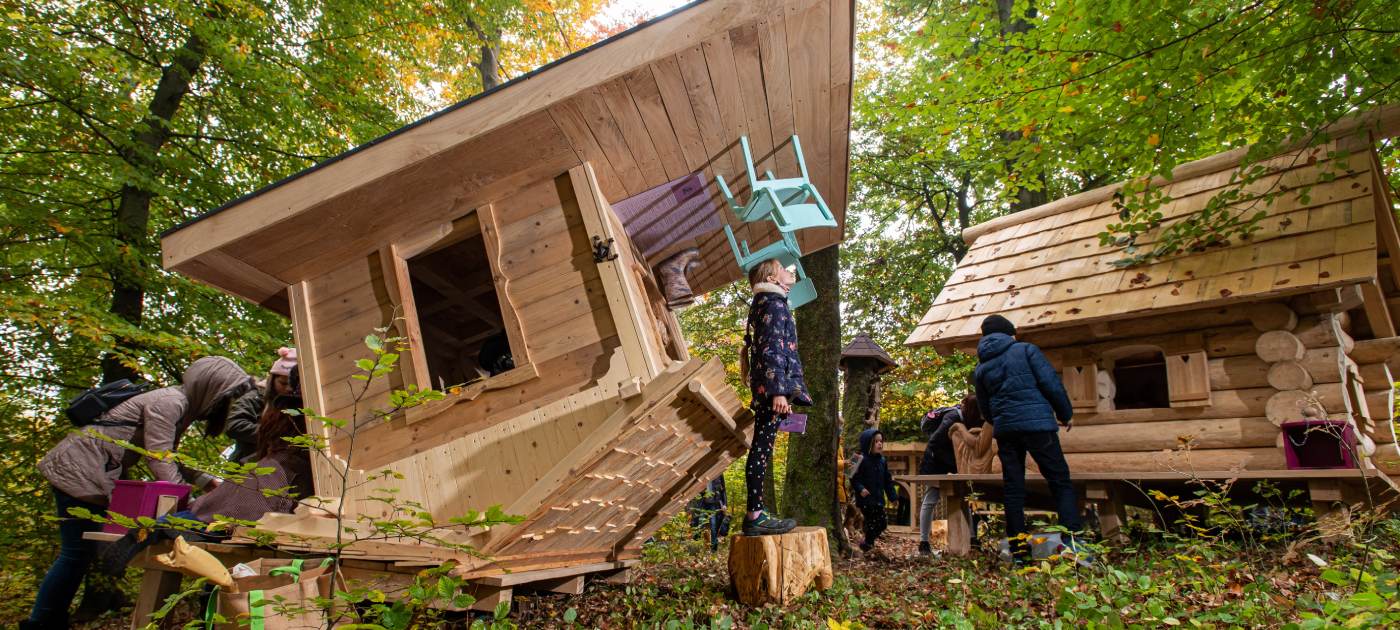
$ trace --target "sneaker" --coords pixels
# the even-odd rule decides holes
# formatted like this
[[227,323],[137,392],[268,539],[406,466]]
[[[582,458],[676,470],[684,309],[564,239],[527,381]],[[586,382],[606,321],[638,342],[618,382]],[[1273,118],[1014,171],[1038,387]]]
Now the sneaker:
[[778,519],[765,512],[760,512],[757,518],[751,520],[745,517],[742,527],[742,533],[746,536],[778,535],[787,533],[796,527],[796,522],[792,519]]
[[930,542],[926,541],[920,541],[918,548],[918,554],[921,556],[928,556],[932,555],[932,551],[931,547]]

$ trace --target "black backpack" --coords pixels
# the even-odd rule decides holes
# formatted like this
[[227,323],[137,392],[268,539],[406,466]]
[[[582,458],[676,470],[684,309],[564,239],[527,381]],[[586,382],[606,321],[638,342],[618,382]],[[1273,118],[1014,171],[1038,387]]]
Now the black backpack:
[[948,419],[951,412],[958,411],[960,418],[961,410],[958,406],[937,409],[930,413],[931,418],[924,422],[935,422],[934,426],[944,430],[935,432],[928,441],[920,463],[918,472],[922,475],[957,473],[954,449],[949,432],[949,427],[942,427],[944,421]]
[[133,382],[127,379],[122,379],[108,383],[105,383],[81,393],[70,401],[64,413],[74,427],[97,426],[135,426],[133,422],[98,421],[104,414],[121,403],[149,390],[151,386],[142,382]]

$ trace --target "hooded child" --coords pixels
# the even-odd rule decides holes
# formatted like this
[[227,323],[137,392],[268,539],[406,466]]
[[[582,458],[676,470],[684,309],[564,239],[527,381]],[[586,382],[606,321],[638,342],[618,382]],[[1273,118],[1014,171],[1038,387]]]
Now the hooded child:
[[1073,532],[1083,529],[1068,466],[1058,438],[1059,424],[1071,429],[1072,406],[1066,391],[1054,368],[1036,345],[1015,340],[1016,328],[1006,317],[994,314],[987,317],[981,325],[982,337],[978,345],[979,364],[974,373],[976,395],[982,416],[992,422],[1003,473],[1007,535],[1016,561],[1026,561],[1030,556],[1024,511],[1025,497],[1025,462],[1027,454],[1033,458],[1046,481],[1055,503],[1060,525]]
[[812,402],[808,393],[797,348],[797,331],[787,298],[788,291],[797,278],[776,259],[769,259],[758,264],[748,273],[753,295],[746,324],[745,345],[741,355],[741,370],[752,391],[751,408],[756,415],[754,434],[745,469],[747,503],[741,531],[747,536],[784,534],[796,527],[795,520],[778,518],[767,513],[763,501],[763,482],[769,471],[774,443],[780,420],[790,414],[794,405],[809,406]]
[[886,530],[885,497],[892,501],[898,501],[898,491],[883,455],[884,439],[882,433],[876,428],[870,428],[863,431],[859,437],[862,459],[851,481],[851,487],[864,519],[864,540],[860,545],[861,551],[868,552],[873,548],[878,538]]
[[[140,454],[86,433],[91,429],[109,438],[130,442],[150,451],[177,451],[182,434],[197,420],[206,420],[206,431],[215,436],[221,431],[232,401],[254,387],[253,379],[228,357],[207,357],[196,360],[183,374],[182,384],[150,391],[124,401],[103,415],[98,422],[68,435],[46,454],[37,467],[51,484],[59,518],[60,546],[58,556],[41,583],[29,618],[20,624],[22,628],[68,628],[71,602],[90,567],[96,550],[94,541],[83,540],[83,534],[101,528],[98,523],[71,516],[70,509],[81,508],[97,514],[104,513],[117,480],[142,459]],[[187,482],[201,489],[218,485],[214,478],[162,459],[144,459],[155,480],[178,483]]]

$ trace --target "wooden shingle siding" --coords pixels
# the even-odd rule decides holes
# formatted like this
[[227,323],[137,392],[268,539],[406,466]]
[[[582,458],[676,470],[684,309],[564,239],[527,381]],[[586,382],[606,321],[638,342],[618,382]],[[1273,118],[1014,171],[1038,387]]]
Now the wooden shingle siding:
[[[1246,240],[1201,252],[1187,252],[1126,270],[1112,264],[1125,256],[1121,248],[1101,246],[1097,235],[1118,217],[1111,201],[1101,201],[1026,221],[979,236],[908,341],[913,344],[955,343],[977,337],[981,320],[988,314],[1002,313],[1026,331],[1062,324],[1135,316],[1146,311],[1204,307],[1216,303],[1260,298],[1367,280],[1377,275],[1377,235],[1374,161],[1365,137],[1349,136],[1321,146],[1297,151],[1263,162],[1272,171],[1247,187],[1243,199],[1232,204],[1234,211],[1249,215],[1260,209],[1267,213],[1260,230]],[[1167,223],[1199,211],[1215,196],[1234,184],[1235,172],[1229,169],[1167,184],[1164,190],[1171,200],[1161,210]],[[1140,248],[1151,247],[1157,234],[1148,234],[1138,242]],[[1269,201],[1262,194],[1286,191]],[[1333,151],[1342,155],[1333,161],[1325,157]]]

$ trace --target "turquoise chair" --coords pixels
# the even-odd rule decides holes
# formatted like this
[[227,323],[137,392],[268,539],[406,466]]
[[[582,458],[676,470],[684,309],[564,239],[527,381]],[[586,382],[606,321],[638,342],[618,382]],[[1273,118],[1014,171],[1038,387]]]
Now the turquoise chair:
[[800,262],[801,252],[796,239],[789,233],[781,231],[779,240],[766,246],[755,252],[751,251],[747,242],[737,240],[730,226],[725,225],[723,229],[739,267],[747,274],[758,263],[771,258],[777,258],[784,267],[795,267],[797,280],[789,290],[788,299],[790,308],[795,309],[816,299],[816,290],[813,282],[806,274]]
[[746,136],[739,138],[751,191],[749,202],[743,205],[739,204],[722,176],[717,175],[716,179],[722,195],[738,218],[744,222],[752,222],[770,218],[783,233],[791,233],[803,229],[823,227],[833,228],[837,226],[835,217],[810,180],[798,137],[793,135],[791,141],[801,175],[797,178],[779,179],[770,171],[765,172],[765,178],[760,179],[757,175],[749,142]]

